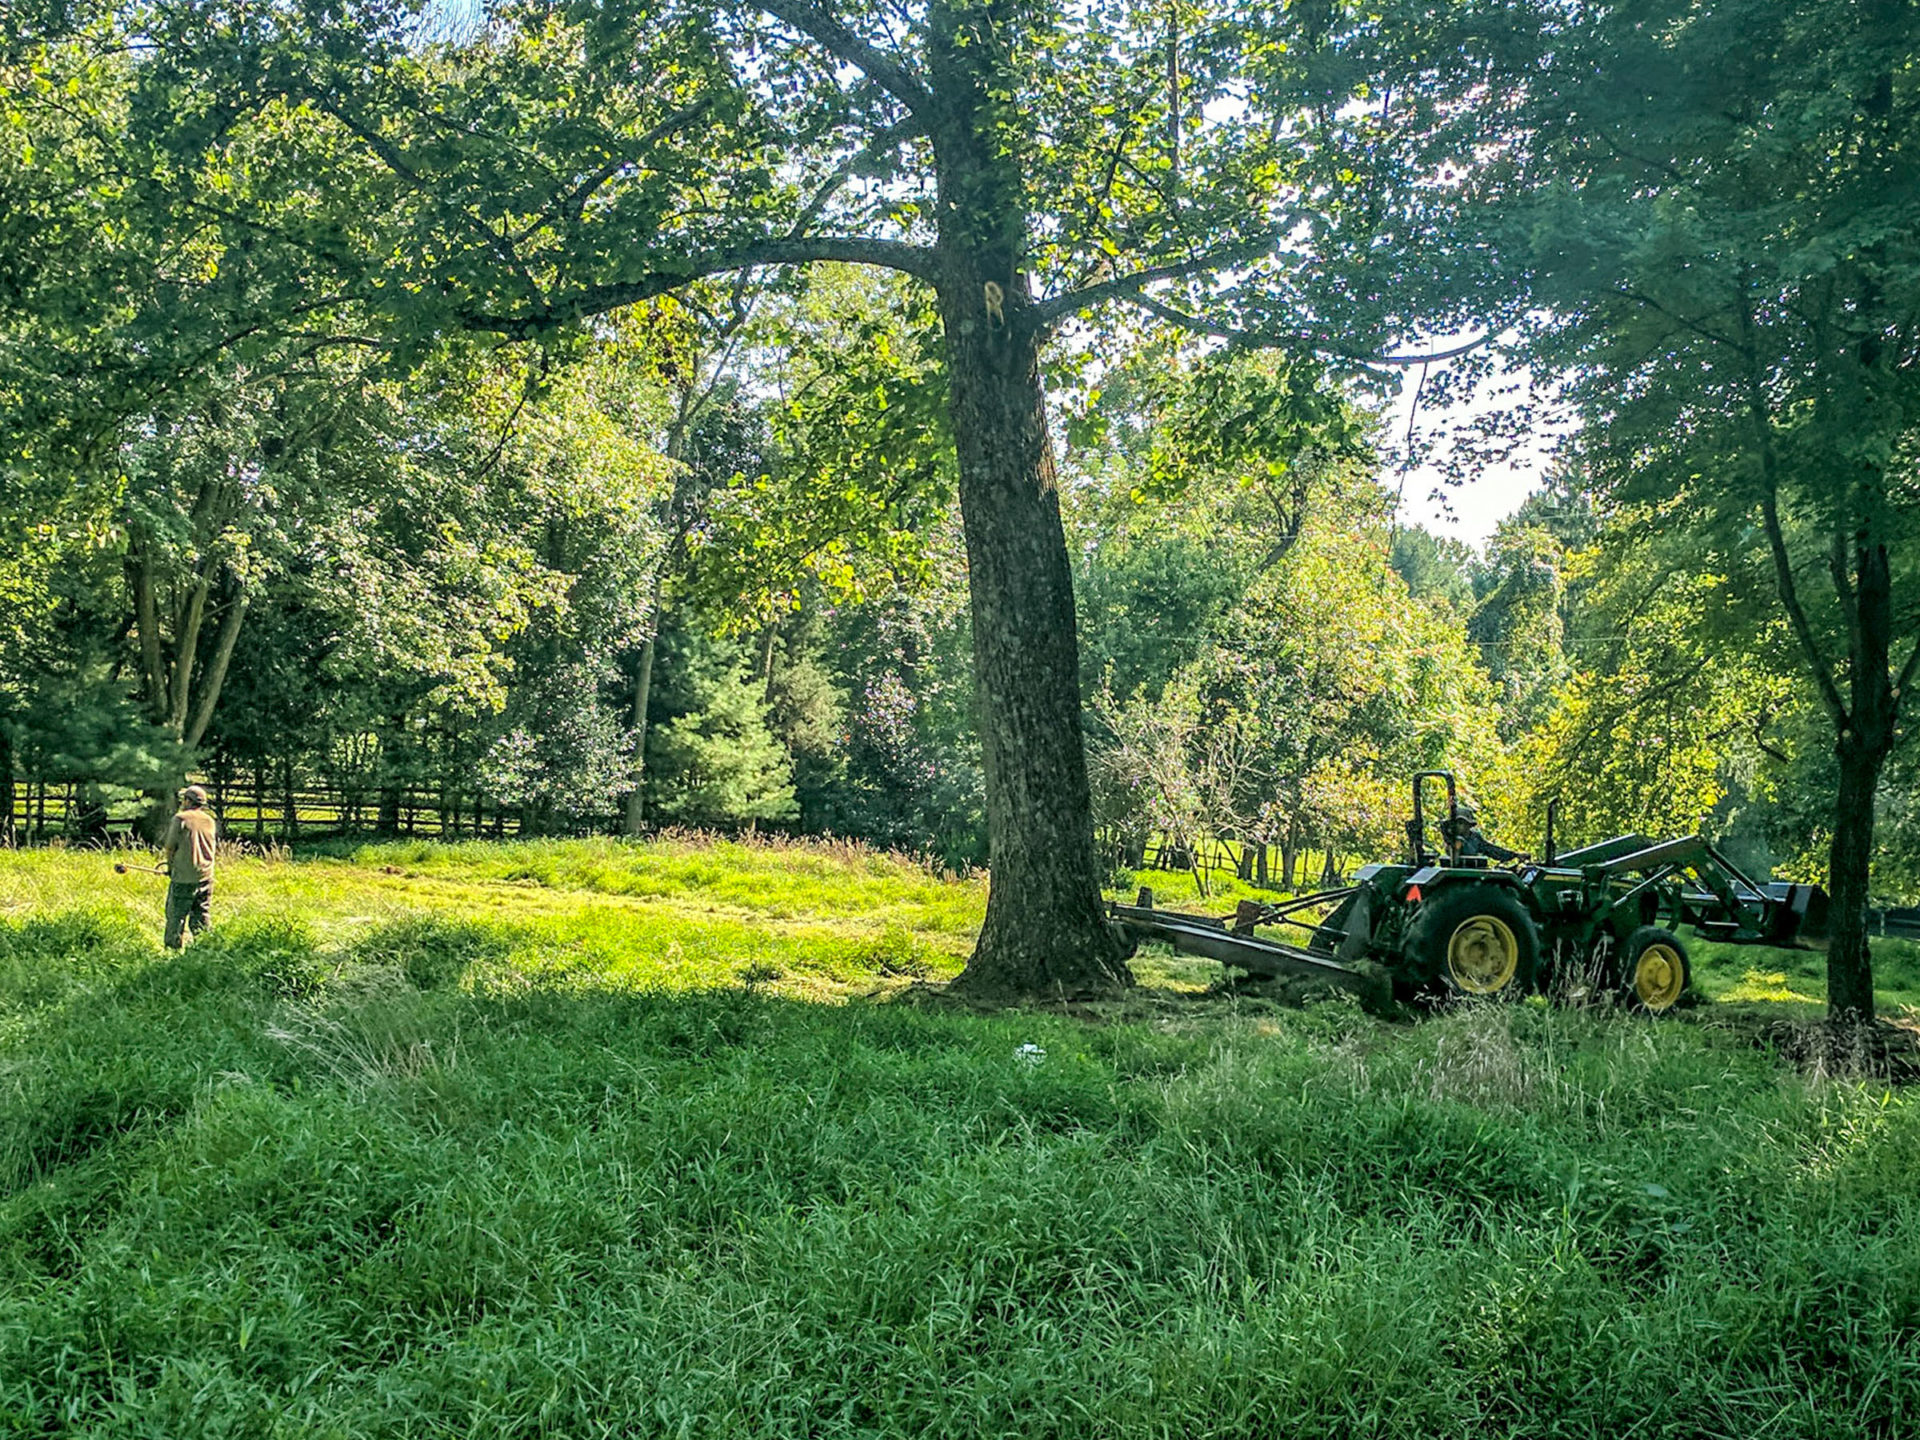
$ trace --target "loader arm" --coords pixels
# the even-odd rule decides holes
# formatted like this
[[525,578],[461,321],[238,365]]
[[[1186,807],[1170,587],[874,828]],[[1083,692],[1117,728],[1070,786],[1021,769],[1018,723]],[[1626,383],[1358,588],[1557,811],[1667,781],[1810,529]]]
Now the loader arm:
[[1815,943],[1824,938],[1828,897],[1819,887],[1779,882],[1757,884],[1702,835],[1676,837],[1601,860],[1583,868],[1589,876],[1606,879],[1643,874],[1647,886],[1671,875],[1686,875],[1700,888],[1680,892],[1685,917],[1704,937],[1726,942],[1792,946]]

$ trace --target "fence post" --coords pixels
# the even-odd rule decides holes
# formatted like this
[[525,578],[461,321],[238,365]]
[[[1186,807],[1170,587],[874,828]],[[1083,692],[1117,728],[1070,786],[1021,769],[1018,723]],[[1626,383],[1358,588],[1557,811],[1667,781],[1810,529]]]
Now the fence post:
[[283,762],[283,806],[285,838],[289,841],[296,840],[298,836],[298,815],[294,784],[294,774],[292,756],[288,755]]

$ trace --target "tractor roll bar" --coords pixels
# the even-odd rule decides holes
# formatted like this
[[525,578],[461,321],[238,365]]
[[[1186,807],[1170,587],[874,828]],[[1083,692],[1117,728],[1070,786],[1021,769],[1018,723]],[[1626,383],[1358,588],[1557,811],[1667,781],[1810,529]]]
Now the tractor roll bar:
[[1436,779],[1444,783],[1448,799],[1447,851],[1449,863],[1458,866],[1460,859],[1460,829],[1458,825],[1458,799],[1455,776],[1449,771],[1431,770],[1416,773],[1413,778],[1413,817],[1409,827],[1413,864],[1417,867],[1429,864],[1430,858],[1425,847],[1425,820],[1423,797],[1426,782]]

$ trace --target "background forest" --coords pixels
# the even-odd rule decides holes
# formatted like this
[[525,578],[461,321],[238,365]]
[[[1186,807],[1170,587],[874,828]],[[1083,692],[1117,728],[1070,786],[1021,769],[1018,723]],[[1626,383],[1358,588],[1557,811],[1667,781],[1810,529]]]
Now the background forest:
[[[234,373],[190,414],[130,416],[110,452],[121,472],[26,519],[30,541],[10,558],[1,741],[16,840],[79,839],[195,774],[217,788],[243,834],[328,831],[568,834],[676,826],[850,836],[968,866],[986,861],[978,746],[973,734],[964,553],[940,448],[938,350],[898,292],[847,271],[796,295],[767,291],[709,297],[730,313],[664,300],[548,364],[509,351],[447,356],[406,384],[322,350],[267,376]],[[1739,633],[1727,579],[1649,541],[1640,516],[1597,498],[1571,460],[1478,550],[1397,521],[1377,409],[1323,375],[1146,336],[1137,362],[1066,395],[1059,417],[1098,824],[1115,869],[1226,839],[1279,888],[1397,849],[1411,771],[1455,767],[1504,839],[1533,849],[1548,797],[1562,796],[1569,835],[1709,828],[1760,868],[1818,875],[1824,841],[1818,770],[1828,763],[1772,632]],[[1911,894],[1920,874],[1908,774],[1896,765],[1883,786],[1886,894]]]

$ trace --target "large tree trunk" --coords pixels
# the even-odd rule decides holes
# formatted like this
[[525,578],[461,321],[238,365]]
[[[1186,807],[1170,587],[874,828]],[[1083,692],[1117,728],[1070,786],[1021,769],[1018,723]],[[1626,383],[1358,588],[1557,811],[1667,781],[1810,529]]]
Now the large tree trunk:
[[1871,956],[1865,920],[1868,903],[1874,826],[1874,804],[1884,757],[1860,753],[1864,747],[1843,740],[1839,748],[1840,769],[1830,853],[1831,916],[1827,960],[1829,1017],[1839,1023],[1859,1023],[1873,1019],[1875,1008]]
[[[1880,778],[1896,738],[1900,699],[1889,665],[1894,633],[1890,555],[1886,545],[1869,542],[1864,535],[1854,538],[1848,674],[1849,706],[1837,729],[1838,790],[1836,794],[1829,877],[1831,899],[1828,959],[1828,1018],[1841,1025],[1872,1021],[1875,1011],[1871,957],[1866,928],[1875,822],[1874,806]],[[1833,568],[1842,571],[1844,552],[1836,541]]]
[[1013,83],[990,8],[944,0],[927,9],[932,102],[927,113],[936,167],[937,291],[947,349],[949,399],[968,558],[977,723],[982,744],[989,840],[990,886],[986,917],[974,954],[956,986],[975,995],[1062,995],[1108,992],[1130,983],[1118,941],[1103,916],[1082,730],[1075,610],[1026,279],[1019,271],[1028,237],[1023,151],[1032,141],[1003,99]]
[[1034,340],[1026,326],[1011,274],[1003,275],[1005,319],[997,324],[986,311],[982,270],[962,259],[942,278],[941,303],[948,341],[951,408],[969,565],[977,721],[983,750],[990,852],[990,887],[985,924],[958,987],[979,994],[1087,994],[1130,983],[1118,947],[1102,913],[1080,708],[1075,610]]

